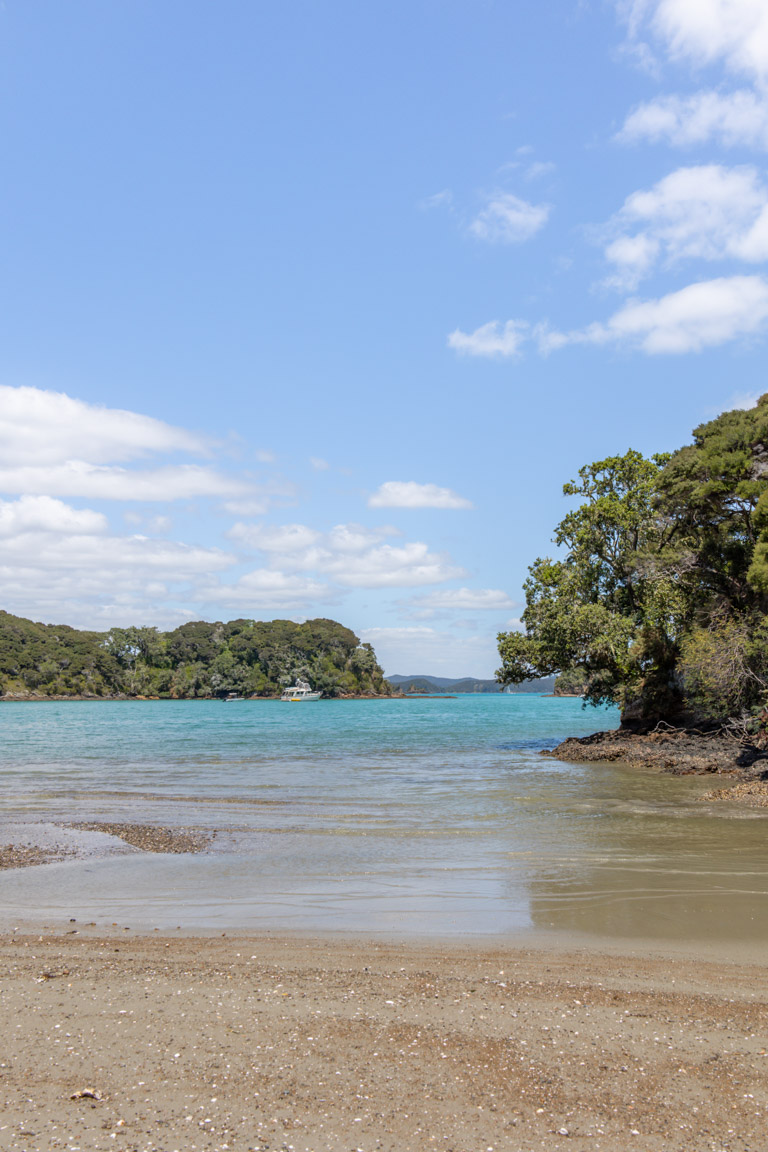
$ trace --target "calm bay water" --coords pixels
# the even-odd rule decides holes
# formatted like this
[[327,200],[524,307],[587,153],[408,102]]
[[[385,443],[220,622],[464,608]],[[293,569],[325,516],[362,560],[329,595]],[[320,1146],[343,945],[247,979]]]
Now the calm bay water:
[[[0,704],[0,830],[4,843],[51,839],[70,844],[79,855],[66,862],[0,873],[0,907],[5,925],[19,919],[52,924],[66,918],[160,928],[358,931],[427,936],[563,933],[579,938],[760,946],[768,940],[768,826],[763,812],[697,800],[713,781],[663,776],[620,765],[569,765],[539,756],[563,738],[617,725],[616,712],[582,709],[580,700],[497,695],[442,700],[324,701],[299,706],[272,702],[83,702]],[[216,832],[211,850],[196,856],[145,855],[99,833],[69,832],[65,826],[79,820],[149,822]]]

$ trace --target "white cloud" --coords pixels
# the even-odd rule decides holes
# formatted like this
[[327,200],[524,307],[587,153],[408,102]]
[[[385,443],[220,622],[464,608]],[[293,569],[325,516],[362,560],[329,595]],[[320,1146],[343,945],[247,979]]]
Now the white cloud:
[[58,464],[77,458],[88,460],[92,464],[129,460],[151,453],[180,451],[198,453],[207,451],[207,441],[202,437],[150,417],[129,411],[88,404],[61,393],[34,388],[0,385],[0,457],[5,465],[41,465]]
[[681,147],[713,142],[728,147],[745,146],[757,149],[768,149],[768,100],[749,90],[742,89],[727,94],[705,89],[689,96],[669,95],[638,105],[628,116],[617,138],[631,144],[639,141],[664,142]]
[[[208,454],[213,448],[205,438],[138,413],[88,404],[58,392],[0,385],[0,492],[125,501],[130,500],[161,502],[206,497],[225,499],[253,497],[258,490],[248,477],[223,473],[211,467],[185,463],[165,463],[159,467],[129,468],[122,464],[154,454],[167,456],[179,453]],[[262,508],[266,505],[259,491]]]
[[408,606],[419,616],[443,614],[459,611],[464,612],[484,611],[501,612],[509,611],[519,606],[504,591],[496,589],[472,589],[464,587],[459,589],[440,589],[426,595],[412,598]]
[[644,233],[633,236],[620,236],[606,247],[605,253],[606,259],[616,267],[617,271],[605,280],[608,287],[624,288],[634,287],[644,276],[650,274],[659,255],[660,244],[657,238]]
[[239,477],[227,476],[212,469],[195,465],[178,465],[145,470],[135,470],[114,466],[99,465],[72,459],[64,463],[39,466],[0,467],[0,491],[10,494],[24,493],[125,501],[129,500],[162,502],[206,496],[222,498],[248,494],[253,487]]
[[446,509],[467,509],[472,507],[471,502],[449,489],[429,483],[390,481],[382,484],[376,492],[372,494],[368,501],[369,507],[382,508],[423,508]]
[[299,524],[291,524],[274,527],[257,524],[236,523],[228,533],[229,537],[238,544],[247,548],[287,556],[307,553],[322,540],[322,533],[305,525]]
[[310,457],[310,466],[316,471],[326,471],[330,468],[330,464],[325,459],[317,457]]
[[89,535],[106,532],[108,520],[101,514],[88,509],[78,510],[47,496],[25,496],[14,502],[0,500],[0,538],[15,537],[20,534],[28,532],[62,534]]
[[148,577],[174,582],[229,567],[234,563],[234,557],[220,550],[154,539],[139,535],[123,537],[92,532],[80,534],[27,529],[4,538],[2,560],[6,574],[14,568],[36,569],[50,574],[52,579],[74,571],[86,586],[90,581],[89,573],[98,572],[103,577],[102,566],[108,570],[105,577],[109,587],[109,570],[118,584],[126,572],[137,574],[140,582],[145,582]]
[[330,558],[320,570],[332,573],[340,584],[351,587],[381,588],[386,587],[408,587],[432,584],[455,578],[464,574],[461,569],[451,565],[447,557],[430,552],[426,543],[414,542],[400,546],[384,545],[366,551],[354,557]]
[[[105,516],[90,509],[76,509],[51,497],[23,496],[15,501],[0,501],[0,580],[3,590],[3,607],[17,614],[99,628],[122,623],[155,623],[165,628],[204,614],[201,605],[210,605],[214,613],[228,609],[253,614],[308,610],[314,603],[339,600],[341,589],[307,576],[270,567],[252,570],[227,583],[221,578],[237,565],[237,556],[219,549],[194,546],[135,534],[120,536],[110,531]],[[154,528],[163,529],[166,525],[151,523]]]
[[649,354],[697,352],[740,337],[758,334],[764,330],[768,321],[768,282],[757,276],[735,276],[699,282],[655,300],[630,302],[604,323],[593,324],[584,329],[566,333],[541,330],[539,337],[541,351],[547,352],[571,343],[604,344],[612,342],[637,347]]
[[[200,615],[205,603],[222,612],[228,606],[240,613],[312,612],[313,603],[338,601],[351,588],[418,588],[460,578],[464,571],[421,541],[390,540],[400,534],[390,526],[371,530],[344,523],[325,533],[301,524],[272,528],[240,522],[230,532],[242,555],[216,548],[163,539],[173,528],[163,504],[205,496],[218,498],[217,509],[245,516],[262,514],[269,504],[295,498],[296,488],[276,477],[256,484],[250,474],[219,472],[215,467],[166,458],[173,453],[208,451],[208,443],[188,432],[136,414],[88,405],[55,392],[0,388],[0,492],[19,499],[0,499],[0,571],[4,607],[19,614],[89,626],[133,621],[171,624]],[[389,496],[396,506],[463,507],[469,503],[445,488],[405,484],[391,488]],[[121,534],[100,510],[72,507],[63,497],[124,504],[120,522],[131,529]],[[190,523],[204,523],[207,509],[189,508]],[[124,506],[127,501],[153,502],[153,510]],[[160,455],[158,463],[138,464],[138,457]],[[262,554],[257,562],[245,563],[254,550]],[[317,458],[313,466],[323,470],[327,463]]]
[[440,631],[427,626],[407,627],[373,627],[360,631],[361,640],[372,644],[386,674],[414,675],[434,675],[452,677],[472,676],[483,679],[491,679],[499,662],[495,636],[486,632],[472,634],[463,629],[460,635],[447,631]]
[[[91,509],[76,509],[50,497],[22,496],[18,501],[0,501],[0,584],[3,590],[3,607],[12,612],[90,626],[98,622],[141,621],[178,619],[177,611],[168,605],[176,596],[188,594],[198,580],[205,579],[231,567],[237,558],[221,550],[151,539],[141,535],[120,536],[109,532],[106,518]],[[158,603],[164,601],[165,607],[158,611]]]
[[[616,275],[608,282],[621,287],[633,287],[660,262],[670,266],[686,259],[720,260],[735,259],[753,263],[768,260],[768,187],[752,166],[729,168],[717,165],[701,165],[677,169],[649,189],[632,193],[608,227],[616,236],[606,248],[606,258],[616,267]],[[628,230],[638,226],[639,230],[633,233]]]
[[632,0],[620,6],[629,14],[631,31],[635,37],[645,26],[664,47],[671,58],[688,61],[695,65],[705,65],[721,61],[733,72],[749,75],[760,82],[768,76],[768,8],[763,0]]
[[463,574],[461,570],[453,566],[446,557],[430,552],[428,546],[420,541],[396,546],[383,543],[383,537],[392,534],[393,529],[387,528],[372,532],[357,525],[339,525],[326,534],[304,525],[297,524],[274,527],[239,523],[229,533],[230,538],[241,546],[266,553],[269,558],[269,568],[284,571],[310,571],[332,578],[343,587],[374,588],[418,586],[443,582]]
[[[570,344],[586,344],[603,345],[613,343],[637,348],[649,354],[698,352],[707,347],[714,347],[738,338],[762,334],[768,322],[768,282],[763,277],[752,275],[725,277],[698,282],[659,298],[645,301],[631,300],[605,322],[595,322],[581,329],[559,331],[542,322],[529,330],[541,353],[547,354]],[[524,322],[514,319],[510,324],[522,329]],[[473,355],[487,355],[481,344]]]
[[270,569],[253,569],[232,583],[209,584],[198,589],[198,596],[201,601],[217,606],[219,612],[222,608],[257,616],[261,612],[305,610],[308,605],[318,601],[327,602],[338,599],[338,592],[325,583]]
[[273,477],[265,483],[251,483],[245,489],[246,495],[224,501],[222,506],[225,511],[237,516],[246,516],[251,517],[264,515],[271,507],[296,504],[298,497],[298,488],[293,482]]
[[469,230],[477,238],[494,243],[517,244],[529,239],[543,227],[548,218],[550,209],[548,205],[534,205],[510,193],[498,192],[490,197],[485,207],[470,225]]
[[519,354],[521,346],[527,338],[529,326],[524,320],[511,320],[502,325],[497,321],[493,321],[479,327],[471,333],[466,333],[458,329],[448,335],[448,346],[461,354],[491,358],[507,358]]

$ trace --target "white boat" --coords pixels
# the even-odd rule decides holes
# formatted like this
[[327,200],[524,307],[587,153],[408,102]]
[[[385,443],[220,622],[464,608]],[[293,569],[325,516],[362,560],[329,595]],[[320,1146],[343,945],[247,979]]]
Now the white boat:
[[299,702],[319,700],[322,696],[322,691],[313,691],[308,682],[297,679],[296,684],[285,689],[280,698],[282,702]]

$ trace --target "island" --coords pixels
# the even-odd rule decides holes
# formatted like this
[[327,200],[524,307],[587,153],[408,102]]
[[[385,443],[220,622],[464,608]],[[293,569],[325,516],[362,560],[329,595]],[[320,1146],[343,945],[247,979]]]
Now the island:
[[223,622],[193,621],[166,633],[152,627],[113,628],[105,632],[83,631],[68,626],[38,623],[0,611],[0,700],[93,698],[225,699],[231,695],[261,698],[279,698],[284,688],[301,677],[327,698],[354,697],[390,697],[398,691],[386,681],[371,644],[361,643],[356,634],[336,621],[320,618],[298,623],[287,620],[259,621],[246,618]]

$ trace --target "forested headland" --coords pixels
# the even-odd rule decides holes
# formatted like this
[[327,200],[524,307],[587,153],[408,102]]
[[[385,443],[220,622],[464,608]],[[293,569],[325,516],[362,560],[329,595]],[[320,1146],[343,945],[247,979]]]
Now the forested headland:
[[242,618],[227,623],[198,621],[186,623],[168,633],[149,627],[113,628],[106,632],[84,631],[65,626],[38,623],[0,611],[0,695],[7,697],[99,697],[222,698],[232,693],[244,696],[276,697],[299,676],[328,697],[393,694],[370,644],[363,644],[351,630],[330,619],[315,619],[299,624],[286,620],[265,622]]
[[564,484],[564,495],[581,499],[555,528],[556,558],[538,558],[530,568],[525,590],[524,633],[500,633],[500,680],[504,685],[555,673],[569,678],[593,705],[616,704],[621,710],[623,728],[646,732],[669,725],[708,732],[729,730],[759,749],[768,746],[768,393],[750,410],[729,411],[693,430],[693,442],[671,453],[646,457],[633,450],[582,467],[577,480]]

